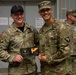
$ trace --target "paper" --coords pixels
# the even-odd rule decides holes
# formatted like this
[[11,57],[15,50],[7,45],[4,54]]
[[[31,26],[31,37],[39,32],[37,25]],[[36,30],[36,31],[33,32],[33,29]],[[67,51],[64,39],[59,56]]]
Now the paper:
[[43,19],[41,18],[36,18],[35,20],[36,24],[36,28],[41,28],[44,23]]
[[0,25],[8,25],[8,18],[6,17],[0,17]]

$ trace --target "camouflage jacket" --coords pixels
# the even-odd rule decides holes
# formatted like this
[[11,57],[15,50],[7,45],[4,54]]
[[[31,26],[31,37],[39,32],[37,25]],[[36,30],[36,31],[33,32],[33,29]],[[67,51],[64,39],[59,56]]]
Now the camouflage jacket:
[[50,74],[49,75],[53,73],[53,72],[57,74],[55,75],[59,75],[64,74],[62,75],[68,74],[66,73],[70,71],[68,70],[70,70],[68,65],[70,65],[66,63],[70,62],[67,60],[69,60],[70,52],[70,35],[66,27],[63,23],[60,22],[55,19],[54,21],[55,22],[47,26],[45,23],[41,29],[40,28],[39,35],[39,40],[40,40],[39,44],[40,46],[39,47],[41,52],[45,54],[46,56],[46,61],[45,62],[41,62],[42,64],[42,70],[43,72],[42,73],[46,72],[44,73],[50,72]]
[[73,26],[73,41],[74,45],[73,43],[74,46],[73,51],[73,55],[76,55],[76,22]]
[[70,37],[70,43],[71,51],[71,55],[73,53],[74,45],[74,40],[73,33],[74,27],[72,23],[71,25],[66,21],[64,22],[63,22],[67,29],[69,33]]
[[70,44],[71,46],[71,55],[76,55],[76,26],[73,24],[71,25],[66,22],[64,22],[64,23],[69,31],[70,32],[71,40]]
[[32,47],[36,45],[38,45],[38,33],[34,28],[33,29],[30,25],[26,24],[25,23],[24,30],[23,32],[14,25],[14,23],[10,26],[4,31],[2,33],[0,36],[1,37],[0,40],[0,58],[1,60],[9,62],[9,68],[13,68],[12,67],[16,70],[14,70],[15,72],[18,71],[15,69],[19,69],[18,70],[21,69],[21,70],[19,71],[24,70],[23,72],[26,74],[30,73],[34,71],[35,71],[35,61],[33,60],[35,60],[33,56],[28,57],[25,61],[24,59],[23,62],[17,67],[19,68],[15,68],[13,67],[14,65],[12,61],[15,55],[20,54],[20,49],[23,48],[27,48]]
[[39,35],[41,36],[39,37],[40,43],[40,51],[45,54],[47,58],[45,63],[43,67],[45,66],[45,68],[46,66],[45,71],[47,67],[49,69],[47,70],[54,69],[55,71],[58,70],[56,71],[60,70],[63,70],[62,67],[56,67],[59,65],[63,66],[65,63],[62,64],[62,62],[63,62],[67,59],[68,59],[70,53],[70,49],[69,42],[70,44],[70,39],[67,28],[66,29],[65,25],[60,22],[56,20],[55,20],[53,24],[48,25],[48,27],[45,23],[43,26],[40,30]]

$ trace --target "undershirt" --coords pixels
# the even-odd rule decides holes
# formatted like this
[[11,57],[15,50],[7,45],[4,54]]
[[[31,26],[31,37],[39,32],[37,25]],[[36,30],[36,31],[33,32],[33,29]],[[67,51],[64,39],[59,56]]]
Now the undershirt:
[[20,29],[23,33],[24,29],[24,26],[20,27],[17,28]]

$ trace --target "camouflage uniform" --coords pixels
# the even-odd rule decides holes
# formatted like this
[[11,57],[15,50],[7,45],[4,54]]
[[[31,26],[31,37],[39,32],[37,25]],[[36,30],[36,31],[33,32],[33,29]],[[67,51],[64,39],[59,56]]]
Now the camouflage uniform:
[[[76,28],[73,24],[75,20],[74,18],[71,18],[75,16],[75,10],[68,10],[66,13],[66,15],[67,19],[64,23],[70,33],[71,39],[70,45],[71,47],[71,67],[73,68],[69,68],[72,70],[72,75],[76,75],[76,71],[75,70],[76,68],[75,63],[76,65],[75,59],[76,55],[75,50],[75,39],[76,33],[75,35],[76,31],[75,28],[76,30]],[[69,20],[68,16],[71,15],[70,19]],[[72,24],[67,23],[70,22],[71,23],[72,21]]]
[[42,64],[42,75],[72,75],[68,72],[70,71],[69,62],[67,62],[71,59],[69,59],[70,51],[69,42],[70,44],[70,38],[69,40],[70,36],[69,38],[70,34],[69,36],[68,31],[64,24],[63,24],[55,19],[53,24],[48,25],[48,27],[45,23],[42,28],[41,28],[39,33],[40,37],[39,40],[40,38],[40,51],[45,54],[47,58],[46,61],[47,62],[41,62]]
[[74,41],[73,46],[73,53],[71,54],[75,57],[72,57],[72,69],[73,75],[76,75],[76,26],[74,26],[73,33],[73,41],[74,39],[73,43]]
[[[72,53],[71,52],[72,60],[72,71],[73,75],[76,75],[76,23],[73,24],[71,29],[72,29],[73,40]],[[76,17],[76,10],[73,10],[73,11],[72,15]]]
[[73,54],[74,45],[73,40],[73,27],[74,29],[73,25],[71,25],[66,21],[64,22],[63,22],[66,27],[67,28],[69,33],[68,33],[70,36],[70,43],[71,51],[70,58],[70,62],[69,60],[70,64],[70,66],[69,64],[70,69],[71,74],[73,69],[71,68],[73,68],[72,61],[73,63],[71,55],[72,57]]
[[23,74],[27,75],[25,74],[30,75],[35,75],[34,71],[35,73],[35,57],[34,56],[30,56],[24,60],[20,63],[16,63],[12,61],[15,55],[20,54],[20,50],[21,48],[25,48],[32,47],[38,44],[38,39],[37,35],[38,37],[38,33],[34,28],[33,29],[30,25],[26,24],[25,23],[24,30],[23,32],[14,25],[14,23],[6,29],[2,34],[3,35],[0,35],[1,36],[0,47],[0,60],[2,60],[6,62],[10,62],[9,63],[8,71],[9,75],[25,75]]
[[74,23],[73,26],[73,48],[72,57],[73,55],[72,60],[72,69],[73,75],[76,75],[76,23]]

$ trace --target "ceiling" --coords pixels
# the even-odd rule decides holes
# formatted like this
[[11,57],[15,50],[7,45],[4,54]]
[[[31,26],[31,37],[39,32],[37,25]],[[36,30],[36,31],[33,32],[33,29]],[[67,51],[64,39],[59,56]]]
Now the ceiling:
[[[6,0],[9,1],[45,1],[43,0]],[[56,2],[56,0],[55,0],[51,0],[49,1]],[[1,1],[7,1],[5,0],[0,0]],[[45,0],[47,1],[49,0]]]
[[[20,1],[21,1],[28,2],[26,1],[31,2],[37,2],[38,1],[38,2],[42,1],[46,1],[45,0],[0,0],[0,2],[4,2],[11,1],[17,1],[15,2]],[[48,1],[51,1],[52,4],[55,4],[57,0],[50,0]],[[47,2],[48,0],[46,0]]]

